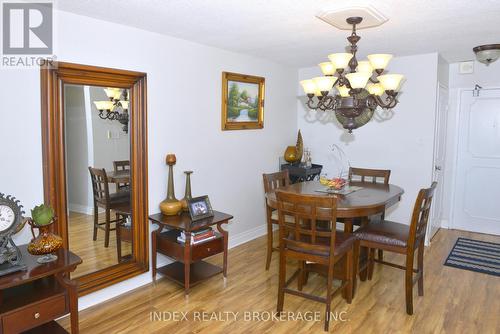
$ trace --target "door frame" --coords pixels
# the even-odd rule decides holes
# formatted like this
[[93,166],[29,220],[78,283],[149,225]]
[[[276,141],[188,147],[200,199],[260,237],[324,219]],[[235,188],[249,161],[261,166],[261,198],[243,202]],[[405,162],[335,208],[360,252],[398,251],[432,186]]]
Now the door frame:
[[[453,134],[453,138],[455,142],[453,146],[454,154],[453,159],[452,157],[454,167],[451,174],[452,179],[451,182],[451,193],[449,213],[449,220],[447,228],[450,229],[455,229],[454,221],[455,221],[456,192],[457,184],[457,177],[459,157],[459,146],[460,142],[459,137],[461,133],[460,128],[461,121],[462,117],[461,108],[462,110],[462,99],[461,99],[463,92],[468,91],[473,92],[476,87],[469,87],[465,88],[458,88],[457,95],[457,101],[458,101],[456,109],[457,115],[454,126]],[[500,86],[484,86],[479,91],[490,90],[500,90]]]
[[[434,138],[433,152],[432,173],[432,182],[437,181],[434,178],[436,170],[435,169],[437,163],[436,158],[438,147],[439,136],[438,135],[438,131],[443,131],[446,135],[448,127],[448,119],[450,108],[450,90],[449,86],[439,81],[438,80],[436,87],[435,119]],[[446,110],[441,112],[444,112],[446,121],[443,129],[443,124],[441,124],[439,112],[440,112],[439,107],[440,109],[441,88],[447,91],[448,98],[447,103]],[[434,205],[431,209],[431,215],[430,213],[431,220],[427,227],[425,244],[430,245],[431,241],[435,234],[431,236],[432,228],[432,209],[436,210]],[[446,162],[446,137],[445,135],[443,146],[444,144],[444,155],[443,160],[442,167],[444,167]],[[439,218],[439,226],[438,230],[443,227],[443,210],[441,210],[441,215]],[[441,172],[442,178],[444,181],[446,168],[442,168]],[[445,189],[445,182],[441,182],[444,183],[440,185],[442,194]],[[443,194],[442,196],[442,201],[441,206],[444,202]]]

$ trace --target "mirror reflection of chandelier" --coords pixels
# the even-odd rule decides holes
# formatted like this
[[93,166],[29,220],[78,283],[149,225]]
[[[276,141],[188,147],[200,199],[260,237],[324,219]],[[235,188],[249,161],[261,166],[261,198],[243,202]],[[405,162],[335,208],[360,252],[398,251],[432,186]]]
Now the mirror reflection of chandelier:
[[105,101],[94,101],[95,106],[99,111],[99,116],[101,119],[116,120],[122,124],[124,128],[122,128],[125,133],[128,133],[129,114],[128,113],[129,103],[127,91],[126,89],[116,88],[103,88],[109,100]]
[[[352,25],[352,33],[347,39],[350,44],[350,53],[335,53],[328,56],[330,61],[319,64],[324,76],[318,77],[300,82],[308,98],[307,107],[313,110],[334,111],[337,119],[349,132],[367,123],[373,116],[375,109],[379,106],[385,109],[393,109],[398,103],[397,97],[400,86],[404,76],[400,74],[383,74],[392,56],[388,54],[376,54],[368,55],[368,60],[360,61],[356,60],[357,42],[362,38],[356,34],[356,26],[362,22],[362,17],[351,17],[346,20],[348,24]],[[345,68],[349,68],[348,73]]]

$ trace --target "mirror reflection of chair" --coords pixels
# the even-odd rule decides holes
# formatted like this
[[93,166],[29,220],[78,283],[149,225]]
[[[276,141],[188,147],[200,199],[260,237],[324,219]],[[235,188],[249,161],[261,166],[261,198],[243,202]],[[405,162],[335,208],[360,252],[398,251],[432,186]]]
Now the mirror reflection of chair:
[[[130,171],[130,161],[128,160],[121,160],[119,161],[113,161],[113,164],[114,172],[117,173],[125,171]],[[121,183],[117,182],[116,185],[117,191],[129,191],[130,187],[129,183]]]
[[122,242],[132,243],[133,239],[132,232],[132,223],[130,219],[131,217],[131,209],[129,204],[125,204],[114,208],[117,220],[116,225],[116,231],[117,253],[117,258],[119,263],[126,261],[131,254],[122,257]]
[[[93,240],[97,241],[97,230],[101,229],[105,231],[105,241],[104,246],[109,247],[109,241],[110,231],[115,230],[115,228],[111,228],[111,223],[116,223],[119,219],[111,220],[111,210],[117,210],[124,205],[130,205],[130,192],[120,192],[110,193],[107,175],[105,169],[100,169],[89,167],[89,170],[91,178],[93,191],[94,217],[94,223]],[[105,222],[100,223],[98,217],[98,207],[105,209]]]

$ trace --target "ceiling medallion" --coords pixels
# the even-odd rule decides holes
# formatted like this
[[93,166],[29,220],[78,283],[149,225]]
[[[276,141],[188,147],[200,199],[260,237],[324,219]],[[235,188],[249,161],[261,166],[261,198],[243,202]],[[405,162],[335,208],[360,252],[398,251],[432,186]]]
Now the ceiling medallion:
[[319,64],[324,76],[318,77],[300,82],[308,98],[307,107],[313,110],[334,111],[337,119],[350,134],[353,130],[366,124],[372,117],[376,108],[392,109],[398,104],[397,95],[404,76],[400,74],[383,74],[392,56],[388,54],[376,54],[368,55],[368,60],[360,61],[356,60],[357,44],[361,38],[356,33],[356,26],[362,22],[362,17],[350,17],[345,21],[352,26],[352,33],[347,39],[350,44],[350,53],[335,53],[328,56],[330,61]]

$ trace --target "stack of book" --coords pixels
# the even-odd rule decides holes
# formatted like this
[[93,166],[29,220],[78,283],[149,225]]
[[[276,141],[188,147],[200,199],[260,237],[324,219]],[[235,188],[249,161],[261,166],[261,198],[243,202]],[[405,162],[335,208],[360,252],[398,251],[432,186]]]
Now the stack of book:
[[[210,240],[216,238],[217,236],[216,232],[214,231],[209,227],[208,228],[201,230],[191,232],[191,239],[190,244],[196,244]],[[186,235],[184,231],[182,231],[180,235],[177,237],[177,241],[181,243],[185,243],[186,239]]]

